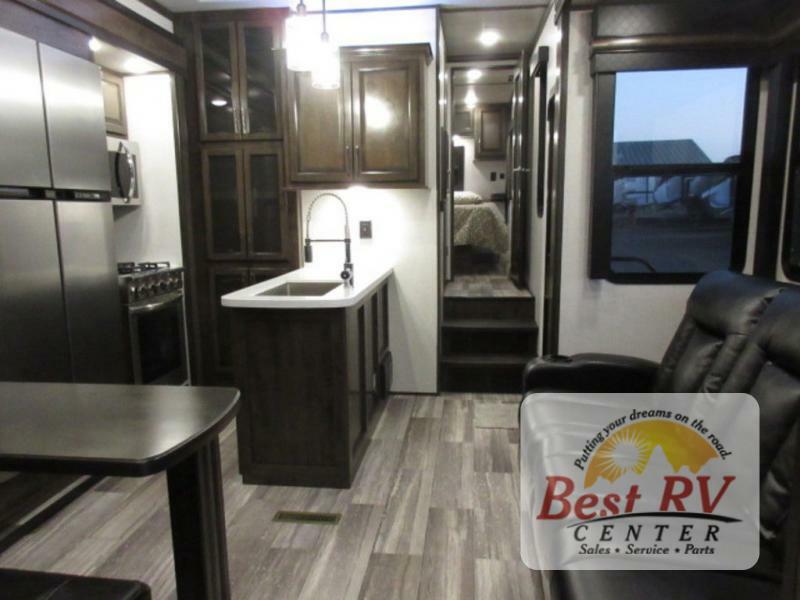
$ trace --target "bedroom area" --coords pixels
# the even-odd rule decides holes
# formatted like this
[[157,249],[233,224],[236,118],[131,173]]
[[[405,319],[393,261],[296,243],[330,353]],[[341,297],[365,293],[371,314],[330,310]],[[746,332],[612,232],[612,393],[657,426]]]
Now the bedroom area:
[[444,210],[442,312],[440,383],[444,391],[491,393],[517,391],[520,367],[537,354],[538,328],[535,322],[535,302],[527,283],[530,240],[529,190],[531,155],[531,108],[524,102],[532,81],[531,65],[526,52],[541,21],[541,8],[514,8],[498,9],[452,9],[441,12],[447,60],[440,76],[440,108],[446,128],[441,137],[440,159],[447,168],[441,192]]

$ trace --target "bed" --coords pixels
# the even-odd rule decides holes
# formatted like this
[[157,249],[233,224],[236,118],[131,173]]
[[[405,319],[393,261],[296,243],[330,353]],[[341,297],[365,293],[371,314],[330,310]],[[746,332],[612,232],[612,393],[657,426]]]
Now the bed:
[[509,239],[508,228],[502,215],[496,204],[490,201],[485,201],[478,195],[468,192],[456,192],[454,199],[453,232],[453,246],[469,246],[473,248],[494,253],[498,256],[498,264],[502,272],[507,272],[509,261]]

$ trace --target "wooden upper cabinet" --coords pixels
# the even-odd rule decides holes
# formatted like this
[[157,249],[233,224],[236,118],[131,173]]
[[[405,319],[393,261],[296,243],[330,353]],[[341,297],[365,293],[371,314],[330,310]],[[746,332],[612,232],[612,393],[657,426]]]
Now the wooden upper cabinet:
[[337,90],[320,90],[312,87],[310,73],[287,71],[287,104],[290,108],[286,120],[288,134],[286,143],[290,177],[293,183],[345,183],[353,180],[353,169],[350,82],[350,69],[344,68],[341,74],[342,78],[341,87]]
[[425,187],[425,149],[424,94],[426,68],[431,62],[431,48],[426,44],[342,49],[341,86],[339,90],[317,90],[312,87],[310,75],[302,73],[290,73],[287,79],[287,131],[286,142],[289,177],[292,184],[344,186],[355,183],[372,184],[387,187]]
[[201,138],[206,141],[252,139],[280,139],[282,135],[280,112],[280,58],[278,28],[277,24],[254,21],[239,22],[209,22],[197,23],[195,31],[195,43],[197,50],[197,77]]
[[504,104],[492,104],[475,107],[474,114],[475,159],[503,160],[506,156],[506,147],[509,119],[509,107]]
[[104,105],[106,132],[110,134],[127,137],[127,124],[124,89],[124,81],[122,77],[103,68],[102,73],[102,90]]
[[395,59],[391,57],[368,57],[354,60],[351,73],[353,101],[355,156],[355,179],[360,182],[402,183],[423,181],[424,166],[421,162],[425,140],[421,110],[421,90],[422,84],[420,62],[413,58]]

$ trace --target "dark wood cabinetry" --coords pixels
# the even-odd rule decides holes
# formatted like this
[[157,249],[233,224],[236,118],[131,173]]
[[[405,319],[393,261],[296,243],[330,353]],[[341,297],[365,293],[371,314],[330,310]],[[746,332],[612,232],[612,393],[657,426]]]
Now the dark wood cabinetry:
[[236,290],[283,274],[299,267],[299,193],[286,187],[282,96],[285,58],[281,46],[286,9],[260,9],[256,10],[206,11],[183,15],[176,20],[176,28],[194,59],[189,81],[193,91],[188,112],[189,161],[192,174],[191,236],[185,242],[193,244],[195,260],[189,276],[193,278],[196,310],[195,333],[197,339],[193,383],[223,385],[232,383],[232,339],[230,310],[221,306],[220,297]]
[[468,137],[472,137],[474,132],[473,129],[474,124],[473,119],[473,111],[465,106],[461,105],[454,108],[453,117],[453,134]]
[[506,143],[510,118],[508,105],[503,104],[492,104],[475,107],[474,112],[475,160],[504,160],[506,156]]
[[380,383],[387,377],[381,372],[388,353],[388,282],[384,282],[355,306],[335,309],[231,309],[235,384],[242,392],[243,401],[237,424],[239,467],[245,483],[256,484],[349,487],[356,473],[386,397]]
[[282,149],[280,143],[215,144],[203,147],[202,154],[203,188],[208,258],[214,260],[290,260],[292,244],[288,201],[284,193]]
[[342,186],[357,183],[391,186],[425,186],[425,134],[423,106],[425,68],[431,61],[430,46],[422,44],[384,47],[350,48],[342,50],[341,88],[337,90],[314,90],[308,74],[292,73],[287,77],[287,117],[288,133],[286,141],[290,181],[295,184]]
[[206,21],[195,25],[195,39],[199,113],[202,140],[277,139],[282,138],[280,84],[281,67],[280,38],[281,22],[273,20],[236,21],[223,19]]

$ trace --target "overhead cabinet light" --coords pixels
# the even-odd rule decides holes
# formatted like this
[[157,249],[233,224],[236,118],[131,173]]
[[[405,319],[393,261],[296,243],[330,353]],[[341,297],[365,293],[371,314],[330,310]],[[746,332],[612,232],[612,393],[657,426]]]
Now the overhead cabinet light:
[[319,42],[319,37],[312,18],[308,15],[304,2],[301,0],[293,14],[285,21],[285,40],[287,68],[292,71],[307,72],[312,70],[315,52]]
[[323,22],[323,29],[313,62],[312,73],[312,87],[319,89],[328,90],[338,89],[340,86],[340,51],[338,45],[332,41],[327,31],[326,8],[326,1],[322,0],[323,10],[322,16]]

